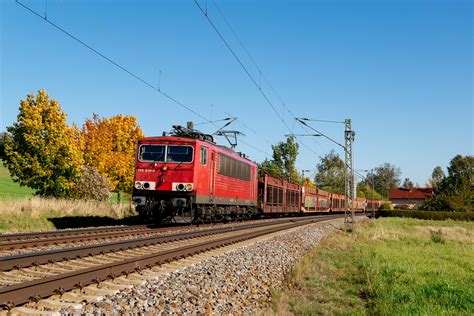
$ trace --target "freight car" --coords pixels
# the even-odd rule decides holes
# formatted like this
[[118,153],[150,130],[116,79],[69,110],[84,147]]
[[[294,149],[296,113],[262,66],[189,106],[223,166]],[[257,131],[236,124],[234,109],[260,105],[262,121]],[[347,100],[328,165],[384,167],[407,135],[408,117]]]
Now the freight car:
[[[146,137],[138,141],[135,159],[135,179],[132,200],[139,214],[144,218],[153,218],[158,222],[176,222],[180,223],[207,222],[250,218],[260,214],[292,214],[328,212],[343,212],[345,207],[345,196],[306,186],[295,184],[263,174],[259,174],[257,165],[242,154],[226,147],[217,145],[211,136],[192,129],[173,125],[173,131],[160,137]],[[353,208],[359,212],[381,207],[381,202],[357,198],[353,203]]]

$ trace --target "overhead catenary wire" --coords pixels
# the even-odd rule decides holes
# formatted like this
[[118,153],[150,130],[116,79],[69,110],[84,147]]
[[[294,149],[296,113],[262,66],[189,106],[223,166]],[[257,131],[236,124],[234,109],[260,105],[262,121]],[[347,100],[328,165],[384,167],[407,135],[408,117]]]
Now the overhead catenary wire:
[[117,62],[108,57],[99,51],[83,41],[60,26],[45,17],[44,17],[26,5],[17,0],[14,1],[18,4],[36,16],[40,18],[55,28],[82,45],[102,58],[115,66],[150,88],[157,92],[169,100],[185,109],[204,120],[209,122],[209,119],[205,117],[190,107],[179,101],[175,98],[156,87],[138,75],[134,73],[128,69]]
[[[293,118],[297,118],[296,117],[287,106],[276,90],[271,84],[262,71],[249,51],[245,46],[235,30],[233,28],[221,9],[217,4],[215,0],[213,2],[218,11],[246,53],[252,61],[252,62],[257,69],[259,74],[258,82],[250,72],[216,25],[209,16],[208,11],[203,9],[203,7],[199,4],[197,0],[193,0],[196,5],[218,36],[230,52],[234,58],[246,74],[279,119],[290,132],[293,133],[293,129],[289,127],[283,116],[278,111],[265,92],[262,88],[261,83],[261,77],[266,82],[277,97]],[[298,137],[294,137],[297,141],[310,151],[318,156],[321,156],[298,138]]]
[[221,40],[231,53],[237,62],[241,67],[247,75],[251,81],[264,98],[268,104],[290,132],[291,130],[284,119],[276,109],[274,105],[268,97],[266,93],[261,89],[261,87],[257,81],[252,75],[244,64],[241,60],[237,55],[232,47],[225,38],[218,28],[210,18],[206,11],[202,7],[197,0],[193,0],[196,5]]
[[[187,105],[178,100],[174,97],[168,94],[161,89],[161,79],[158,83],[158,87],[156,87],[152,84],[133,72],[98,50],[85,42],[62,27],[47,18],[46,11],[44,16],[43,16],[28,6],[18,0],[15,0],[16,3],[31,13],[55,28],[83,46],[113,65],[124,72],[169,100],[187,110],[205,121],[204,123],[211,124],[217,127],[220,127],[214,123],[217,121],[212,121],[199,113]],[[269,153],[241,140],[244,144],[253,149],[270,157],[271,156]]]

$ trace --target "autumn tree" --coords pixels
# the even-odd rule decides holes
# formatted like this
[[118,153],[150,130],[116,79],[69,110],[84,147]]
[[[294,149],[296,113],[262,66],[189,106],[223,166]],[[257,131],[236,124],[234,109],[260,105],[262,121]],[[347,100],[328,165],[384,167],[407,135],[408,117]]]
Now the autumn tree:
[[301,183],[301,178],[296,168],[296,161],[298,153],[299,147],[295,140],[293,136],[289,136],[285,142],[280,142],[276,145],[272,145],[273,153],[273,160],[266,160],[260,165],[260,169],[264,172],[274,177],[285,179],[295,183]]
[[144,136],[135,116],[118,115],[110,118],[101,118],[95,113],[92,119],[87,119],[81,130],[81,137],[84,154],[85,165],[94,167],[101,174],[107,177],[112,191],[123,191],[130,192],[133,186],[134,164],[134,156],[136,143],[139,138]]
[[66,120],[66,115],[56,100],[52,100],[44,90],[40,90],[37,95],[29,94],[25,100],[20,100],[20,106],[17,121],[7,128],[7,133],[4,137],[3,152],[4,165],[9,169],[14,181],[23,186],[27,186],[35,190],[37,194],[48,196],[63,197],[68,195],[81,171],[83,162],[77,140],[77,130],[68,126]]
[[315,181],[316,185],[324,190],[326,190],[337,193],[344,193],[345,184],[344,171],[345,173],[344,163],[338,154],[332,149],[326,156],[322,157],[317,167],[317,171],[315,177]]
[[306,176],[303,180],[303,185],[309,187],[313,188],[317,188],[316,184],[309,178],[307,177]]

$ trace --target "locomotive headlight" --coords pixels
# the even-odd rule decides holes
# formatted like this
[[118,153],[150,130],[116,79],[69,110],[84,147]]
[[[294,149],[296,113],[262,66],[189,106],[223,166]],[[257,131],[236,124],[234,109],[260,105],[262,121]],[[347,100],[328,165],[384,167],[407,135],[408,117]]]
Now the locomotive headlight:
[[186,191],[192,191],[193,187],[194,186],[190,183],[189,182],[186,186]]
[[176,187],[177,190],[179,191],[183,191],[185,189],[185,185],[181,183],[179,183]]
[[150,187],[150,183],[146,182],[143,184],[143,188],[145,189],[149,189]]
[[140,182],[135,182],[135,188],[138,189],[142,189],[142,183]]

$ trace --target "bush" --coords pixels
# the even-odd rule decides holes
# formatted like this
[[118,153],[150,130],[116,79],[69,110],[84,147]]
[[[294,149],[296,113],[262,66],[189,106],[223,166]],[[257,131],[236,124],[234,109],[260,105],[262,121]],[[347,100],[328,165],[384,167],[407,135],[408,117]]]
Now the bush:
[[387,211],[385,210],[380,212],[380,216],[385,217],[407,217],[420,219],[433,220],[445,220],[450,219],[455,220],[470,221],[474,221],[474,212],[457,212],[435,211],[429,211],[407,210],[399,210]]
[[395,209],[393,208],[393,204],[389,203],[390,204],[385,204],[380,207],[381,212],[382,211],[387,211]]
[[441,229],[437,230],[430,230],[431,238],[432,241],[436,243],[445,243],[445,239],[443,233]]
[[73,190],[72,195],[73,198],[87,200],[103,201],[107,201],[110,197],[110,188],[109,183],[106,177],[101,175],[97,171],[94,167],[85,166],[81,175],[77,181]]

